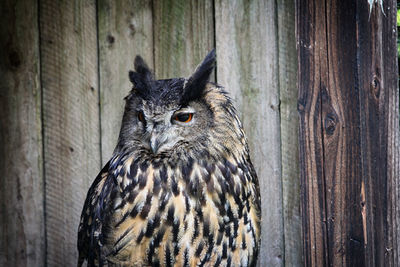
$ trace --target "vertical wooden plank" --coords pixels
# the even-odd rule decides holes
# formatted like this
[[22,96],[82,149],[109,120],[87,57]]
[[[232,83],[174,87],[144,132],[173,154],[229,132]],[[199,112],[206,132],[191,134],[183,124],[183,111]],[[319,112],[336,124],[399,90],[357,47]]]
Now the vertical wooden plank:
[[283,210],[284,232],[284,260],[285,266],[300,266],[302,261],[302,245],[300,207],[299,153],[299,148],[298,134],[299,122],[297,110],[297,57],[295,27],[295,1],[291,0],[277,0],[278,32],[279,70],[280,119],[282,162],[282,188]]
[[217,61],[217,80],[219,84],[223,85],[235,100],[249,140],[252,159],[259,177],[262,202],[262,230],[260,260],[260,266],[282,266],[284,256],[282,198],[280,135],[278,74],[277,25],[276,8],[275,1],[228,1],[216,0],[215,5],[215,10]]
[[360,115],[361,109],[359,99],[359,91],[356,68],[357,49],[356,18],[358,11],[355,3],[336,1],[327,1],[326,8],[326,30],[320,34],[326,36],[327,55],[323,60],[327,62],[327,70],[328,75],[326,87],[321,88],[321,129],[324,155],[324,172],[327,233],[329,264],[335,266],[364,266],[367,262],[364,258],[364,242],[362,214],[362,185],[361,160],[362,142],[360,132]]
[[43,179],[42,164],[43,160],[41,126],[41,101],[39,61],[39,36],[37,4],[35,1],[18,1],[6,0],[0,6],[0,138],[0,202],[0,266],[43,266],[45,258],[43,195]]
[[399,149],[399,96],[397,71],[396,28],[396,1],[384,1],[383,14],[379,6],[374,5],[371,14],[362,1],[357,1],[358,17],[357,26],[359,54],[358,71],[360,88],[362,148],[362,166],[363,182],[365,186],[365,237],[366,251],[365,260],[369,266],[397,266],[399,262],[399,209],[398,205],[399,195],[400,160]]
[[156,78],[186,77],[190,75],[205,56],[214,46],[213,2],[210,0],[202,1],[169,0],[165,1],[153,1],[154,37],[154,62]]
[[[385,3],[385,12],[386,16],[382,16],[383,20],[383,29],[382,44],[384,44],[383,51],[384,64],[383,69],[383,79],[385,83],[385,100],[380,107],[386,115],[382,118],[385,122],[385,126],[382,130],[387,131],[386,158],[385,155],[380,159],[387,159],[387,185],[386,191],[388,195],[388,212],[386,221],[388,228],[386,241],[385,239],[386,256],[385,263],[389,266],[397,266],[400,261],[400,168],[400,96],[398,74],[399,65],[398,58],[397,41],[398,35],[396,6],[398,6],[397,1],[392,0]],[[383,137],[386,137],[383,131]]]
[[128,71],[133,69],[133,60],[136,55],[141,55],[146,61],[150,67],[153,67],[153,34],[152,11],[152,5],[150,0],[139,0],[141,1],[127,0],[114,1],[108,0],[99,0],[98,5],[99,54],[100,88],[101,130],[101,148],[103,165],[109,160],[116,145],[120,128],[124,106],[124,102],[123,98],[128,94],[132,86],[128,77]]
[[302,186],[303,227],[305,266],[361,266],[365,265],[363,250],[364,246],[362,220],[362,212],[360,154],[360,108],[359,104],[356,67],[356,8],[354,2],[339,3],[335,1],[298,1],[297,8],[299,59],[299,91],[301,171]]
[[43,111],[45,191],[47,262],[47,266],[74,266],[77,261],[77,252],[76,245],[78,224],[87,189],[99,170],[100,163],[98,86],[97,69],[96,12],[95,1],[54,1],[40,0],[41,61],[43,96]]
[[385,8],[386,17],[379,8],[373,10],[370,17],[367,3],[363,1],[350,2],[336,1],[300,1],[296,5],[299,66],[298,70],[299,76],[300,147],[300,164],[302,187],[302,206],[305,266],[396,266],[398,262],[397,231],[398,210],[396,203],[398,196],[398,182],[395,177],[400,176],[398,147],[399,137],[398,91],[397,83],[396,42],[395,5],[394,1],[388,3],[391,8]]

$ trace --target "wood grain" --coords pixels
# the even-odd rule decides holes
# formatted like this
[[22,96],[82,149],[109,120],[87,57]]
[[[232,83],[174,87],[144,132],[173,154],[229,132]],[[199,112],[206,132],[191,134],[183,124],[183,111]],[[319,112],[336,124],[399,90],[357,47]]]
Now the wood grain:
[[153,34],[152,11],[152,4],[150,0],[142,0],[138,1],[128,0],[115,1],[107,0],[99,0],[98,5],[99,53],[100,100],[101,118],[101,141],[102,163],[103,165],[109,160],[116,145],[120,128],[125,103],[123,99],[128,94],[132,87],[128,77],[128,71],[133,69],[133,63],[135,55],[141,55],[152,69],[153,67]]
[[250,146],[252,159],[259,177],[262,202],[262,230],[260,259],[259,266],[282,266],[284,254],[282,196],[280,135],[278,73],[278,61],[276,5],[274,1],[215,1],[215,11],[217,59],[217,80],[219,84],[223,85],[234,99],[246,131]]
[[281,0],[277,2],[277,15],[278,23],[277,27],[278,35],[279,85],[280,107],[280,119],[282,167],[282,187],[284,234],[284,260],[285,266],[301,266],[302,260],[301,223],[300,204],[299,153],[299,142],[298,137],[299,123],[299,119],[297,111],[297,101],[298,93],[296,81],[297,77],[297,58],[295,28],[295,2],[290,0]]
[[187,77],[192,74],[197,66],[214,46],[213,2],[211,0],[201,1],[189,0],[191,1],[181,0],[169,0],[165,1],[153,1],[154,45],[154,64],[156,77],[159,79],[177,77]]
[[392,8],[384,7],[387,16],[381,14],[380,9],[374,9],[370,17],[367,3],[360,1],[352,2],[332,1],[298,1],[296,6],[299,65],[298,71],[299,97],[298,107],[300,115],[300,164],[302,188],[302,203],[304,262],[305,266],[395,266],[399,260],[395,254],[397,246],[394,242],[398,238],[396,233],[398,210],[395,203],[398,197],[396,177],[400,175],[398,160],[398,147],[392,145],[398,143],[399,127],[398,103],[397,72],[392,71],[397,68],[395,47],[396,43],[394,12],[395,8],[394,1],[388,3]]
[[43,266],[45,261],[43,194],[43,178],[42,167],[43,161],[41,127],[41,101],[39,61],[39,36],[37,4],[35,1],[18,1],[6,0],[0,6],[0,146],[0,202],[0,266]]
[[43,94],[43,110],[45,193],[46,223],[46,240],[47,244],[46,261],[47,266],[74,266],[77,262],[77,252],[76,243],[79,220],[85,197],[89,186],[100,169],[100,138],[98,92],[96,24],[96,10],[95,1],[60,2],[44,0],[40,2],[41,62]]
[[399,163],[399,99],[396,42],[397,38],[396,27],[396,1],[386,1],[383,7],[384,15],[376,5],[368,19],[368,10],[362,3],[357,3],[357,8],[362,15],[357,22],[359,55],[358,74],[360,81],[360,96],[362,151],[362,171],[366,194],[366,244],[367,242],[365,260],[368,266],[397,266],[400,261],[399,256],[399,209],[398,205],[400,168]]

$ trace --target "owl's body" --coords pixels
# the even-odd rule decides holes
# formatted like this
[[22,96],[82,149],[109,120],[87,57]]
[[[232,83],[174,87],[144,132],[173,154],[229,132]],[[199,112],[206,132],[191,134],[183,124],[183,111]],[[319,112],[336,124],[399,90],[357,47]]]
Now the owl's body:
[[137,73],[130,73],[134,89],[128,97],[118,145],[111,160],[105,166],[89,190],[83,211],[79,230],[78,247],[80,253],[79,266],[86,258],[90,266],[255,266],[258,254],[260,234],[260,201],[257,177],[249,157],[247,142],[240,122],[229,98],[220,87],[206,82],[213,68],[215,55],[211,52],[190,79],[153,80],[146,66],[139,58],[135,63]]

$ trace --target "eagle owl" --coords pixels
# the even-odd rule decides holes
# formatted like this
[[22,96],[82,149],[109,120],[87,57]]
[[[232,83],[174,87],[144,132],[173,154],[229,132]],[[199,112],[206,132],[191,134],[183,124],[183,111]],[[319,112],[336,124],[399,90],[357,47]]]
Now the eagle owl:
[[155,80],[151,71],[140,56],[135,57],[135,71],[128,72],[134,88],[126,98],[126,105],[118,142],[111,159],[104,167],[89,189],[82,213],[78,234],[79,266],[87,259],[88,266],[256,266],[260,240],[260,222],[261,218],[258,180],[249,156],[247,141],[240,121],[229,97],[222,87],[208,81],[215,64],[216,51],[212,50],[189,78]]

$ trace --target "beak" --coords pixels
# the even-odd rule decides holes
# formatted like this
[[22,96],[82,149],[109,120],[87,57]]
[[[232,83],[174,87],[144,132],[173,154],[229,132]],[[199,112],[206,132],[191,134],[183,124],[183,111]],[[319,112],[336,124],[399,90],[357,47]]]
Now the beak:
[[157,137],[157,134],[153,134],[153,132],[150,139],[150,147],[153,153],[153,154],[157,154],[157,152],[160,146],[160,143]]
[[155,127],[151,132],[149,144],[152,152],[154,153],[152,154],[157,154],[157,153],[159,150],[164,144],[166,140],[166,137],[164,133],[164,129],[163,128]]

